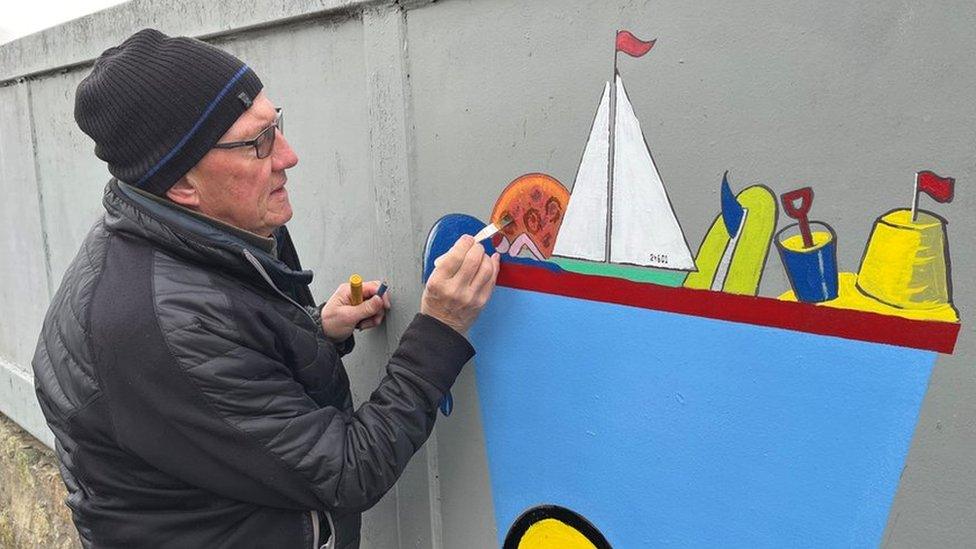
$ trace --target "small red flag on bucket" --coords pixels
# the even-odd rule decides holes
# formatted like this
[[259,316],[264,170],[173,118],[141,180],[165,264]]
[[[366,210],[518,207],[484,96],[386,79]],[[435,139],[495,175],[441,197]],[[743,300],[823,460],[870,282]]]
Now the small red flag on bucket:
[[954,178],[944,178],[936,175],[933,171],[918,171],[917,189],[923,191],[937,201],[943,203],[951,201],[954,194]]
[[640,57],[647,53],[655,45],[655,40],[647,41],[643,41],[637,38],[630,32],[626,30],[618,30],[616,37],[616,51],[623,52],[634,57]]

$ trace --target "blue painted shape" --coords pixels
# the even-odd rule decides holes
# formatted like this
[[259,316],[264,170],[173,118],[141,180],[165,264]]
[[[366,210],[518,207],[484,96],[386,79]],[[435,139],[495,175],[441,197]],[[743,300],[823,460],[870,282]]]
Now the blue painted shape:
[[[432,227],[428,235],[423,257],[423,264],[422,283],[426,284],[427,280],[434,269],[434,261],[449,250],[461,236],[467,234],[473,236],[487,224],[472,216],[464,214],[449,214],[440,218]],[[482,242],[485,247],[486,253],[490,255],[496,252],[490,238]]]
[[728,170],[723,176],[721,187],[721,208],[723,221],[730,238],[734,238],[739,230],[744,213],[744,209],[732,192],[728,180]]
[[454,401],[452,393],[448,392],[441,400],[439,404],[439,408],[441,412],[445,417],[449,417],[453,410]]
[[500,287],[470,333],[477,351],[476,372],[498,535],[502,539],[519,514],[533,506],[546,503],[572,508],[594,524],[614,547],[877,547],[882,536],[936,353],[583,300]]
[[810,229],[828,232],[831,240],[821,246],[811,250],[796,250],[787,248],[782,244],[784,237],[798,226],[795,224],[789,225],[777,233],[775,241],[795,295],[799,301],[815,303],[835,299],[838,295],[838,274],[836,254],[836,235],[832,228],[825,224],[813,222]]

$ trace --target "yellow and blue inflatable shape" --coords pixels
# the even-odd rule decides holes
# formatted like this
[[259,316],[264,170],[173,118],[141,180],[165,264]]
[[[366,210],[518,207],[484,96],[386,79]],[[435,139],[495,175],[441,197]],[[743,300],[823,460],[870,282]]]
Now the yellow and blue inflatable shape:
[[756,295],[769,251],[777,220],[778,211],[774,193],[765,186],[757,185],[746,188],[737,195],[733,195],[728,182],[728,171],[723,177],[721,192],[722,211],[715,219],[700,246],[695,261],[698,271],[689,274],[682,285],[687,288],[713,290],[742,295]]

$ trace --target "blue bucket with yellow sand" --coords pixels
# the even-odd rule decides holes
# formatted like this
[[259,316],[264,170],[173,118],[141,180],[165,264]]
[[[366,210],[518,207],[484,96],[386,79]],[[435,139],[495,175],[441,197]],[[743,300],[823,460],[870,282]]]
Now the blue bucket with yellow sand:
[[832,300],[838,296],[838,274],[836,254],[836,235],[830,226],[818,222],[810,222],[810,229],[813,246],[806,247],[798,223],[789,225],[778,232],[775,237],[775,242],[783,263],[786,269],[791,286],[800,301],[815,303]]

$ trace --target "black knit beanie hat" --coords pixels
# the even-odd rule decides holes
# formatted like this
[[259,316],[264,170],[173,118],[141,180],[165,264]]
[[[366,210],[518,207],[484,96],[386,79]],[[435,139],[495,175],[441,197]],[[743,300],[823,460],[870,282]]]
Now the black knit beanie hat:
[[154,29],[144,29],[131,36],[120,45],[107,50],[96,60],[93,70],[77,87],[75,102],[75,119],[81,129],[95,141],[95,156],[107,162],[110,173],[122,181],[161,196],[200,160],[249,107],[262,88],[262,82],[249,67],[232,55],[196,39],[184,37],[170,37]]

